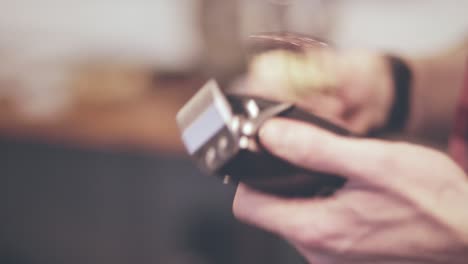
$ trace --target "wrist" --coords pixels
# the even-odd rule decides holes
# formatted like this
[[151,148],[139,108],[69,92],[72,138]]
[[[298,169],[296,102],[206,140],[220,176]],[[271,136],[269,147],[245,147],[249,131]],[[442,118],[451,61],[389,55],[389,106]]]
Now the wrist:
[[392,80],[393,96],[393,101],[388,114],[386,124],[383,129],[385,131],[401,131],[406,125],[409,118],[410,108],[410,101],[412,81],[413,77],[412,72],[408,64],[400,57],[392,55],[386,55],[385,59],[388,65],[389,72]]

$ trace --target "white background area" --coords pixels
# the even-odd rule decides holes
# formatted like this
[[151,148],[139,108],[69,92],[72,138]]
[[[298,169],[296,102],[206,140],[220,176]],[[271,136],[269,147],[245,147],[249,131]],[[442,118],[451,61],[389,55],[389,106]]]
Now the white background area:
[[[35,61],[66,60],[80,56],[113,56],[117,58],[138,60],[145,63],[151,63],[170,68],[182,68],[190,66],[199,56],[202,45],[197,26],[196,0],[17,0],[0,0],[0,52],[5,56],[12,53],[21,58]],[[291,22],[301,29],[315,28],[313,24],[324,22],[316,18],[321,12],[320,5],[333,3],[336,7],[328,19],[332,19],[334,24],[331,40],[341,47],[348,48],[364,48],[393,50],[421,54],[441,49],[458,41],[468,33],[468,0],[397,0],[391,1],[369,0],[322,0],[292,0],[291,16],[303,18],[300,22]],[[259,0],[243,1],[254,2]]]
[[[0,97],[14,98],[23,113],[38,116],[46,116],[60,112],[69,105],[71,98],[70,91],[66,89],[66,81],[71,72],[69,68],[88,59],[100,61],[111,61],[147,65],[155,69],[184,71],[195,68],[202,57],[204,44],[199,29],[200,19],[199,5],[202,0],[0,0]],[[314,34],[325,37],[342,49],[368,49],[417,55],[429,54],[450,47],[468,36],[468,0],[347,0],[237,0],[242,5],[239,9],[244,18],[240,22],[239,37],[245,37],[245,33],[275,27],[275,16],[268,7],[268,1],[289,1],[291,5],[287,14],[286,25],[295,31]]]

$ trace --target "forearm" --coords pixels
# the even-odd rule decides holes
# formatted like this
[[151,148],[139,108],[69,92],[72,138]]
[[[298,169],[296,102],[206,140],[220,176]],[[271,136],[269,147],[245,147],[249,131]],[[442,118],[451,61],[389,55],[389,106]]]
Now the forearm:
[[468,41],[454,49],[444,54],[427,58],[405,58],[411,69],[413,74],[410,101],[410,111],[407,126],[407,131],[411,134],[426,136],[437,139],[441,139],[446,138],[451,129],[455,110],[459,99],[459,95],[463,84],[468,55]]

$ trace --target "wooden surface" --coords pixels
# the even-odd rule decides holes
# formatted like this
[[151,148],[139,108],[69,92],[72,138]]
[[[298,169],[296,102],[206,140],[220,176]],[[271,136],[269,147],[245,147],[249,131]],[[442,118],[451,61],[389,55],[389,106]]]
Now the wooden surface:
[[159,81],[154,88],[132,101],[124,104],[102,106],[83,106],[75,107],[54,121],[42,122],[33,122],[22,117],[8,108],[0,110],[0,136],[9,138],[42,141],[84,147],[148,150],[176,154],[184,153],[175,121],[175,115],[178,110],[205,81],[201,79]]

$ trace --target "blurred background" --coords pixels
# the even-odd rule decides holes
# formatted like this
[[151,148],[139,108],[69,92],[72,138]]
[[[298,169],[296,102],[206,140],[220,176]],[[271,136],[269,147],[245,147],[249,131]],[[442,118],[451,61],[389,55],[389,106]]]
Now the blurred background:
[[451,1],[291,0],[118,0],[0,0],[0,263],[10,264],[63,263],[161,263],[194,264],[303,263],[302,259],[286,243],[271,235],[236,222],[230,211],[235,187],[222,185],[219,180],[202,175],[188,159],[182,147],[174,118],[181,105],[211,76],[230,76],[242,61],[241,47],[248,34],[262,31],[287,30],[304,33],[327,39],[339,49],[370,49],[422,56],[455,44],[466,36],[468,29],[468,1]]

